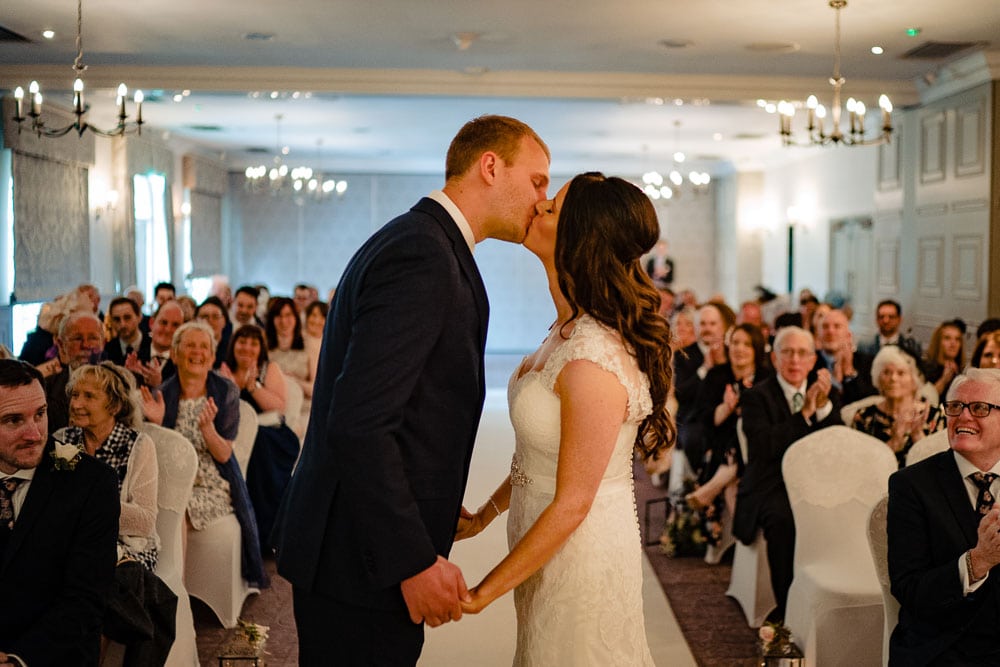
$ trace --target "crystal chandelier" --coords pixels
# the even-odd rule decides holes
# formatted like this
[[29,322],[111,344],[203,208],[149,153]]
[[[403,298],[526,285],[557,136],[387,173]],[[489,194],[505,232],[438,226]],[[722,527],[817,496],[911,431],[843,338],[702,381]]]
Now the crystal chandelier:
[[[681,171],[682,165],[686,159],[686,155],[680,150],[675,150],[672,156],[672,163],[666,179],[661,173],[655,170],[648,171],[643,174],[641,189],[653,200],[663,199],[668,200],[681,196],[685,183],[685,178]],[[693,193],[701,193],[706,191],[711,179],[707,172],[691,171],[687,175],[687,181]],[[674,121],[675,149],[679,144],[679,133],[681,121]]]
[[[276,114],[276,153],[270,168],[265,165],[249,167],[245,170],[245,181],[246,189],[255,193],[269,193],[273,195],[289,192],[294,195],[297,203],[301,204],[309,200],[320,201],[332,195],[342,196],[348,187],[347,181],[327,178],[321,173],[306,166],[289,167],[283,160],[282,156],[289,154],[289,148],[281,144],[280,131],[283,114]],[[321,140],[317,145],[321,147]]]
[[829,0],[829,6],[835,10],[835,52],[833,76],[828,80],[833,87],[832,105],[830,109],[831,123],[828,128],[826,124],[827,109],[817,101],[816,95],[810,95],[806,101],[807,121],[805,141],[798,141],[793,138],[791,124],[796,111],[794,103],[783,100],[779,102],[776,109],[779,116],[779,130],[784,146],[842,144],[850,146],[888,143],[893,129],[891,119],[892,105],[888,97],[884,94],[879,97],[878,103],[881,110],[881,131],[873,137],[866,137],[866,105],[852,97],[847,100],[846,109],[849,115],[849,127],[846,135],[841,128],[841,89],[846,80],[840,74],[841,45],[840,34],[840,12],[847,4],[846,0]]
[[31,81],[28,91],[29,95],[27,117],[25,113],[24,89],[19,86],[14,90],[15,106],[15,114],[13,119],[17,124],[19,134],[24,120],[31,119],[30,129],[40,137],[59,138],[75,130],[80,137],[88,130],[100,136],[107,137],[121,136],[132,133],[141,134],[143,93],[138,89],[133,96],[136,107],[136,121],[129,123],[126,107],[127,87],[122,82],[117,89],[118,124],[109,130],[102,130],[91,125],[83,118],[89,107],[84,102],[84,84],[81,77],[87,66],[83,64],[82,31],[82,0],[78,0],[78,11],[76,37],[77,54],[72,67],[76,75],[73,87],[74,92],[73,110],[75,122],[60,128],[47,128],[41,118],[42,110],[42,95],[37,81]]

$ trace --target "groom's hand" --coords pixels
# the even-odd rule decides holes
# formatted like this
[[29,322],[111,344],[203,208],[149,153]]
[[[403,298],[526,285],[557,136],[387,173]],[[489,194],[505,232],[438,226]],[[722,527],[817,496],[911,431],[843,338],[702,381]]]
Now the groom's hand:
[[471,601],[464,578],[459,568],[439,555],[432,566],[401,583],[401,590],[408,609],[411,621],[417,623],[425,622],[432,627],[460,619],[462,615],[462,603]]

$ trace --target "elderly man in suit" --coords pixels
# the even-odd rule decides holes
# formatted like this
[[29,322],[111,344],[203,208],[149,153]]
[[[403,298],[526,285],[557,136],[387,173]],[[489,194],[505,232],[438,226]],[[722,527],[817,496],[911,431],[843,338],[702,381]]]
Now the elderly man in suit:
[[1000,489],[1000,369],[968,369],[953,381],[943,408],[948,418],[949,449],[893,474],[889,481],[888,526],[888,560],[892,592],[901,605],[898,623],[890,638],[890,665],[1000,665],[1000,570],[993,572],[1000,563],[1000,506],[993,502]]
[[97,665],[99,653],[103,608],[113,582],[117,553],[117,539],[120,507],[116,477],[109,467],[71,447],[68,454],[47,440],[46,398],[40,373],[28,364],[17,360],[0,360],[0,591],[4,592],[0,612],[0,664],[33,667],[45,665]]
[[52,432],[69,425],[69,399],[66,389],[72,371],[88,363],[96,363],[102,353],[105,343],[102,323],[92,312],[78,311],[68,315],[62,321],[55,341],[58,352],[58,372],[45,378],[45,389],[48,402],[48,425]]
[[446,159],[446,184],[371,236],[350,261],[336,291],[325,330],[307,435],[296,471],[288,487],[274,533],[279,573],[293,583],[301,665],[327,665],[332,654],[344,664],[414,665],[423,646],[423,623],[433,626],[461,617],[461,599],[468,595],[461,571],[446,559],[453,541],[485,392],[483,358],[488,319],[487,296],[471,251],[485,237],[521,243],[539,201],[546,199],[550,153],[531,128],[510,117],[484,116],[468,122],[453,140]]
[[758,529],[764,529],[772,586],[777,606],[771,618],[783,619],[786,600],[792,579],[795,541],[795,526],[781,468],[783,454],[795,441],[822,428],[841,423],[839,415],[840,400],[827,369],[811,372],[816,362],[813,335],[799,327],[783,327],[775,337],[772,356],[776,374],[745,392],[742,397],[742,427],[747,440],[748,458],[744,474],[739,483],[733,530],[734,535],[747,545],[756,539]]

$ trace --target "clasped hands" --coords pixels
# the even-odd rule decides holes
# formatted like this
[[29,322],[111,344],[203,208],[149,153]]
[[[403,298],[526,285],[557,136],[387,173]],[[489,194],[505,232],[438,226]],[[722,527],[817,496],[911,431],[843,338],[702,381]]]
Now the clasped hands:
[[832,386],[832,378],[830,372],[826,369],[821,369],[817,371],[817,379],[807,388],[802,409],[803,416],[810,417],[818,410],[824,407],[829,400],[829,396]]
[[1000,503],[993,506],[982,518],[978,527],[978,536],[976,545],[971,551],[972,570],[969,574],[973,580],[982,579],[992,568],[1000,563]]
[[468,589],[461,571],[458,567],[439,555],[432,566],[401,583],[401,590],[412,622],[418,624],[422,622],[433,628],[448,622],[461,620],[463,613],[478,613],[487,605],[486,601]]

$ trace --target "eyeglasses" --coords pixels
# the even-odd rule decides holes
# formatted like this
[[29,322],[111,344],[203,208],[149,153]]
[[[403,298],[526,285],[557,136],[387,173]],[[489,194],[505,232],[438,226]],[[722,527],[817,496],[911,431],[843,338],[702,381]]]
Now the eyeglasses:
[[790,359],[791,358],[796,357],[800,359],[806,359],[814,355],[814,351],[803,348],[787,348],[778,350],[778,355],[784,358]]
[[984,418],[988,416],[992,409],[1000,410],[1000,406],[988,402],[976,401],[967,403],[960,401],[946,401],[941,405],[946,416],[951,417],[956,417],[960,416],[965,408],[968,408],[971,415],[977,418]]

